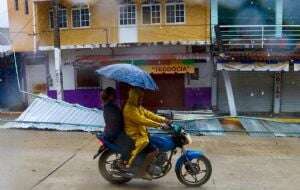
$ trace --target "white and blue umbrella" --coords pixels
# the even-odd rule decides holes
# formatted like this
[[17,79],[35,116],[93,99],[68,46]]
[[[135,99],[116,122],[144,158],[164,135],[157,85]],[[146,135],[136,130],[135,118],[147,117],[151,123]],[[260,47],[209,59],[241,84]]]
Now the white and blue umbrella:
[[149,74],[138,67],[134,65],[128,64],[112,64],[114,65],[109,65],[97,70],[96,73],[109,79],[111,79],[117,81],[126,83],[132,86],[150,90],[158,90],[158,86]]

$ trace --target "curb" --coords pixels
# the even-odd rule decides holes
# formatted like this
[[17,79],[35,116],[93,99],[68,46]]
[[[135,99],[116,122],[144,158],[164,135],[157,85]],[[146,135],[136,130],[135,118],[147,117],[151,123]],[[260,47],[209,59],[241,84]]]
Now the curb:
[[[258,118],[256,119],[261,119],[273,122],[285,123],[294,124],[292,123],[296,124],[300,124],[300,118]],[[230,124],[234,124],[238,125],[240,122],[238,117],[232,117],[228,116],[230,117],[223,118],[223,121],[226,123]]]

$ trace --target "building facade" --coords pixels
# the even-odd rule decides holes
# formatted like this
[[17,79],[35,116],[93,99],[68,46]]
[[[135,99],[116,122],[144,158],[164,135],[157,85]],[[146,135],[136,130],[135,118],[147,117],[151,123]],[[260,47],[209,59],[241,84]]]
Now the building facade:
[[[60,32],[61,37],[63,81],[65,100],[72,103],[77,103],[89,107],[97,107],[101,106],[100,91],[108,86],[113,86],[118,89],[121,105],[127,97],[127,87],[121,84],[101,78],[95,75],[95,70],[107,64],[120,63],[129,63],[134,64],[151,73],[161,90],[155,94],[147,93],[147,107],[154,110],[159,108],[192,109],[211,109],[211,79],[213,68],[207,48],[210,44],[210,1],[196,0],[122,0],[108,1],[104,0],[94,1],[74,1],[62,0],[58,12]],[[51,1],[45,0],[9,0],[10,28],[14,48],[20,52],[33,52],[24,57],[22,62],[26,65],[25,74],[27,91],[34,93],[45,93],[52,97],[56,97],[56,89],[53,46],[53,13]]]
[[[275,114],[282,113],[300,113],[300,102],[298,97],[300,92],[300,63],[299,53],[300,35],[300,16],[297,10],[298,2],[291,0],[269,0],[265,1],[255,0],[248,1],[204,0],[118,0],[110,1],[100,0],[96,1],[92,0],[78,1],[62,0],[58,11],[61,40],[64,88],[66,101],[90,107],[97,107],[101,106],[100,97],[100,90],[108,86],[114,86],[118,91],[121,105],[127,97],[127,86],[97,77],[94,71],[104,65],[116,63],[129,63],[134,64],[151,73],[161,89],[159,93],[147,94],[148,107],[154,110],[161,108],[183,109],[187,110],[196,109],[213,109],[219,113],[243,114],[254,113]],[[27,91],[35,93],[44,93],[56,98],[56,89],[53,48],[53,14],[51,0],[8,0],[10,31],[14,48],[19,52],[32,52],[23,57]],[[211,52],[208,51],[211,44],[213,48]]]
[[246,113],[273,113],[277,114],[282,113],[300,113],[300,99],[298,98],[300,90],[299,55],[300,35],[299,31],[300,27],[300,13],[294,9],[300,6],[299,2],[290,0],[244,1],[233,1],[236,3],[230,3],[225,0],[219,0],[213,9],[215,32],[215,62],[218,73],[216,98],[218,107],[218,111],[222,113],[235,112],[239,114]]

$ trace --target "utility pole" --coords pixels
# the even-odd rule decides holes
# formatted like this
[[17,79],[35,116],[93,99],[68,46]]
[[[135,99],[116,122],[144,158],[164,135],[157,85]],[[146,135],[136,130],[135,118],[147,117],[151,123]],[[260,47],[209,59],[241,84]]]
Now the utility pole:
[[61,52],[60,35],[60,31],[58,21],[58,20],[59,0],[53,0],[53,23],[54,31],[53,29],[54,37],[54,52],[55,70],[55,78],[56,84],[57,98],[58,100],[62,100],[64,99],[63,80],[62,68],[61,57]]

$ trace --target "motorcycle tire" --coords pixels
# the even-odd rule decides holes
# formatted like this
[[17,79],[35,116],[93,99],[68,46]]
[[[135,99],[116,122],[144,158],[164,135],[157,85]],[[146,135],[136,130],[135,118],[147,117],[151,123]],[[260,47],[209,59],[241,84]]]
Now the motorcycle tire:
[[198,181],[193,183],[189,181],[188,181],[183,177],[181,172],[183,167],[186,167],[186,162],[182,162],[175,170],[176,174],[177,177],[180,182],[181,183],[189,187],[198,187],[204,185],[210,179],[212,172],[212,168],[211,163],[208,158],[204,157],[206,156],[202,156],[197,160],[201,160],[204,164],[206,168],[206,172],[204,177],[203,177]]
[[107,171],[105,163],[106,163],[108,158],[115,153],[112,152],[108,150],[104,152],[103,152],[99,158],[98,165],[99,171],[103,178],[107,180],[109,182],[113,184],[123,184],[128,182],[132,179],[120,176],[116,176],[112,174],[108,171]]

